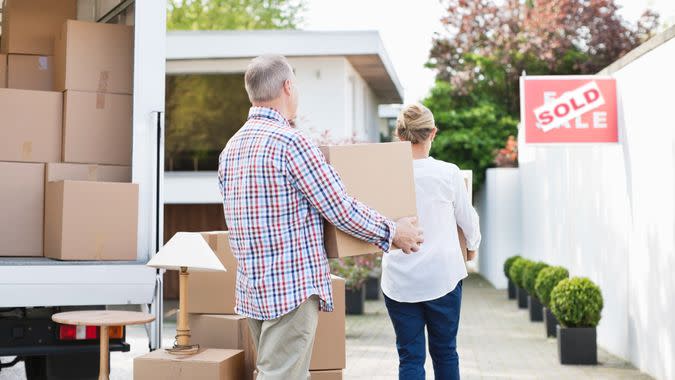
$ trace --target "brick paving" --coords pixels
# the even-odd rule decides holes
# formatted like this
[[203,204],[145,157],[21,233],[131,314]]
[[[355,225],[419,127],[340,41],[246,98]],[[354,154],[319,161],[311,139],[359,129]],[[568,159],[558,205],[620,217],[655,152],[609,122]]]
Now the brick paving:
[[[558,361],[556,339],[545,339],[543,322],[534,323],[530,322],[526,311],[517,309],[515,302],[506,300],[506,291],[495,289],[479,275],[472,275],[464,282],[462,310],[458,341],[462,379],[650,379],[650,377],[638,371],[626,362],[599,349],[598,356],[599,366],[561,366]],[[396,353],[394,334],[383,301],[367,301],[365,316],[348,316],[347,321],[347,367],[344,378],[357,380],[374,379],[396,379],[398,360]],[[427,354],[427,379],[433,379],[431,359]]]
[[[464,282],[462,313],[458,341],[462,376],[463,380],[482,379],[575,379],[651,379],[646,375],[641,373],[624,361],[599,349],[599,366],[563,366],[558,363],[556,339],[545,339],[543,323],[530,323],[526,311],[517,309],[514,301],[507,301],[505,291],[496,290],[478,275],[473,275]],[[343,374],[346,380],[386,379],[396,379],[398,362],[393,331],[382,300],[367,302],[365,316],[347,316],[347,368]],[[127,329],[127,338],[133,349],[128,353],[115,353],[111,355],[111,380],[128,380],[132,378],[133,358],[148,351],[148,341],[143,327],[133,326]],[[0,372],[0,380],[24,380],[23,363]],[[171,346],[175,331],[175,322],[168,320],[164,327],[164,346]],[[428,356],[426,366],[428,379],[433,379],[431,360]],[[165,306],[171,307],[170,301]]]

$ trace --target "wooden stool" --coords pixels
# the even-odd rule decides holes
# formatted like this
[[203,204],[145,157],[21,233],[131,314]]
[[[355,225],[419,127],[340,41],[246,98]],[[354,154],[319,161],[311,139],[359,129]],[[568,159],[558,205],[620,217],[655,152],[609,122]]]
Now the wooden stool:
[[108,326],[122,326],[144,324],[151,322],[156,318],[152,315],[147,313],[127,311],[105,310],[90,310],[86,311],[76,311],[59,313],[52,315],[52,320],[61,324],[85,326],[100,326],[100,361],[99,380],[109,380],[109,343]]

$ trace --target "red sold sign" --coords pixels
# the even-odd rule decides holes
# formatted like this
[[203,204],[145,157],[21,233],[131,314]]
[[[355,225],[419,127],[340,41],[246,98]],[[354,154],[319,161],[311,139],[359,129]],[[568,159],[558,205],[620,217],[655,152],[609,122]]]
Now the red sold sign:
[[521,119],[525,129],[525,143],[618,143],[616,86],[614,78],[590,76],[524,76],[520,80],[521,100]]

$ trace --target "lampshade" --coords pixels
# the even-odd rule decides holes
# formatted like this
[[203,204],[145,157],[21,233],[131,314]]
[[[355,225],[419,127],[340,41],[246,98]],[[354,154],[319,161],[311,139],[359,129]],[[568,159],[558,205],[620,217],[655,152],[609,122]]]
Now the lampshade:
[[223,265],[210,247],[206,242],[200,233],[178,232],[168,241],[146,265],[151,267],[174,270],[180,270],[181,267],[187,267],[189,271],[226,271]]

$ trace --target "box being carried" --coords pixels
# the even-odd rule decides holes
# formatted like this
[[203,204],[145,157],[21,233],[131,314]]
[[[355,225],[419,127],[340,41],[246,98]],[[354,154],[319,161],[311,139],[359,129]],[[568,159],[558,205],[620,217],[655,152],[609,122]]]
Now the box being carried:
[[162,348],[134,359],[133,380],[190,380],[201,379],[224,380],[241,380],[245,378],[244,370],[244,353],[240,350],[212,349],[202,349],[195,355],[175,355],[168,353]]
[[[328,370],[324,371],[310,371],[310,380],[343,380],[343,375],[342,370]],[[253,378],[256,379],[257,377],[257,371],[255,371]]]
[[[348,194],[389,218],[395,220],[404,217],[417,216],[411,145],[407,142],[396,142],[394,143],[360,144],[336,146],[322,146],[321,149],[328,163],[332,165],[341,177]],[[328,257],[334,258],[376,253],[380,251],[376,246],[353,237],[339,230],[327,221],[324,228],[325,240],[325,246]]]

